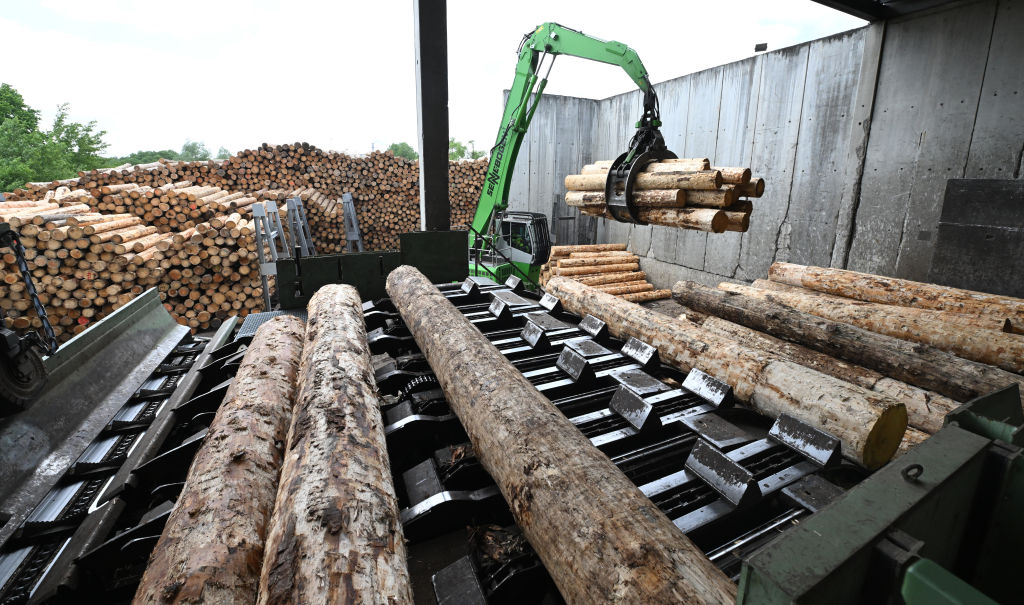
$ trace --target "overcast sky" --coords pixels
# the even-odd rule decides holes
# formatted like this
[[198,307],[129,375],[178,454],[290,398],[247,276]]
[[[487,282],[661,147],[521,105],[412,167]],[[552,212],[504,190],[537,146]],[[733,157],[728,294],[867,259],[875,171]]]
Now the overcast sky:
[[[137,150],[179,149],[186,138],[204,142],[214,153],[221,145],[234,152],[261,144],[305,141],[324,148],[361,153],[402,140],[416,146],[413,0],[382,0],[354,2],[175,0],[171,2],[116,0],[0,0],[0,30],[6,51],[0,70],[0,81],[11,84],[50,122],[57,104],[68,102],[74,121],[96,120],[107,133],[108,155],[125,155]],[[604,39],[618,40],[636,49],[655,83],[750,56],[756,43],[765,42],[773,50],[862,26],[864,22],[807,0],[751,0],[614,2],[563,0],[448,1],[450,132],[457,138],[487,149],[494,141],[502,108],[502,90],[511,86],[521,35],[550,20]],[[618,68],[561,56],[552,70],[547,93],[602,98],[633,89],[632,81]]]

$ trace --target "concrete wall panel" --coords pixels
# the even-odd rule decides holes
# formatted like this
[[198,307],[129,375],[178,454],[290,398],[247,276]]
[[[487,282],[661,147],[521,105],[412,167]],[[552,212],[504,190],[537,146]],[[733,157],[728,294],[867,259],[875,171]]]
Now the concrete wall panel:
[[921,280],[927,277],[946,179],[963,177],[983,77],[995,9],[995,1],[957,6],[948,10],[889,23],[884,44],[856,226],[848,264],[851,269]]
[[1024,178],[1020,171],[1024,147],[1024,0],[1002,0],[998,3],[979,106],[972,136],[965,177],[970,178]]

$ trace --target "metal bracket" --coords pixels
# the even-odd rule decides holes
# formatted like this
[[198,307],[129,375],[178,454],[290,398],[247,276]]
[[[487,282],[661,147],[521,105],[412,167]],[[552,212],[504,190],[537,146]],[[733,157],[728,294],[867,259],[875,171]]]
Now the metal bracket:
[[654,369],[660,366],[660,359],[657,348],[650,345],[631,336],[621,350],[622,354],[638,362],[647,370]]
[[706,441],[702,439],[695,444],[684,466],[696,474],[733,505],[742,506],[760,499],[761,495],[758,484],[751,472]]
[[720,408],[726,408],[731,406],[733,402],[733,395],[731,386],[695,368],[688,373],[682,386],[692,392]]
[[606,323],[593,315],[588,314],[582,319],[578,325],[580,330],[590,335],[593,339],[598,341],[605,340],[609,337],[609,331]]
[[768,434],[769,439],[776,441],[801,454],[822,467],[830,467],[841,462],[841,441],[830,434],[815,428],[789,415],[782,414],[772,426]]

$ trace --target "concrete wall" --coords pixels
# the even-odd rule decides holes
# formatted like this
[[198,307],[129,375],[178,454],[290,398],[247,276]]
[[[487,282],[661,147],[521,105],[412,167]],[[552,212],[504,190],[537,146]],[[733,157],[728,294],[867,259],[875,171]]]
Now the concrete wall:
[[[711,285],[723,280],[748,281],[763,277],[774,261],[842,267],[915,279],[927,279],[946,178],[1020,178],[1024,135],[1024,0],[986,0],[952,4],[938,11],[901,18],[765,54],[657,84],[667,145],[681,157],[709,157],[715,165],[747,165],[766,180],[766,196],[756,200],[749,233],[711,234],[598,220],[595,242],[628,242],[657,286],[666,286],[678,279],[694,279]],[[640,93],[634,92],[596,101],[565,98],[543,99],[520,156],[511,205],[551,214],[551,200],[564,195],[562,178],[594,159],[612,159],[625,148],[641,108]]]

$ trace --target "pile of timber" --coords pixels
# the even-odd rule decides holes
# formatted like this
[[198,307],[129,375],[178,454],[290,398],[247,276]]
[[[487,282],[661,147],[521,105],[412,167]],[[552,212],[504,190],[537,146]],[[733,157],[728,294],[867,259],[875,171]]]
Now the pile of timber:
[[[85,192],[97,199],[116,193],[121,186],[132,184],[143,190],[139,195],[163,196],[151,191],[184,182],[199,189],[211,187],[260,200],[260,192],[313,190],[321,196],[312,202],[315,211],[307,210],[310,220],[314,241],[321,240],[325,252],[338,251],[341,225],[340,199],[343,193],[352,193],[364,245],[367,250],[397,249],[398,234],[419,229],[419,183],[418,162],[396,157],[389,152],[376,152],[360,156],[322,150],[305,142],[286,145],[264,145],[252,150],[244,150],[227,159],[192,162],[163,161],[147,164],[79,172],[79,178],[29,184],[10,195],[7,199],[41,201],[61,188],[77,192]],[[486,171],[487,159],[449,162],[449,189],[452,229],[464,229],[472,222]],[[177,200],[165,200],[168,208],[146,223],[176,231],[190,219],[200,222],[210,217],[192,217],[191,199],[184,206]],[[322,209],[316,200],[321,198],[327,206]],[[336,214],[331,206],[333,201],[337,205]],[[197,200],[203,196],[192,191]]]
[[[718,233],[726,231],[747,232],[753,205],[749,198],[760,198],[764,192],[764,179],[752,178],[750,169],[739,167],[712,167],[707,158],[679,158],[650,163],[638,176],[634,185],[633,202],[638,208],[638,219],[649,224]],[[605,184],[613,161],[599,161],[583,167],[581,174],[565,176],[566,203],[588,215],[614,219],[607,209],[605,197]]]
[[[22,201],[0,202],[0,218],[18,231],[36,290],[61,344],[149,288],[156,287],[165,306],[180,323],[197,330],[215,328],[229,315],[243,316],[263,306],[252,218],[237,211],[215,216],[179,231],[163,231],[131,212],[105,214],[94,211],[102,200],[76,197],[66,205]],[[8,326],[22,331],[42,328],[18,269],[14,252],[6,248],[0,251],[0,304]]]
[[646,280],[646,273],[639,270],[639,258],[634,254],[627,251],[625,244],[595,244],[593,245],[553,246],[548,261],[541,268],[540,285],[544,286],[553,276],[563,276],[628,301],[641,302],[664,299],[671,296],[671,290],[658,290]]
[[678,282],[673,289],[673,298],[689,310],[681,318],[732,341],[777,355],[799,364],[893,398],[907,406],[909,426],[907,440],[917,440],[940,429],[946,414],[970,399],[1016,383],[1024,391],[1024,335],[1017,333],[1024,319],[1024,300],[845,270],[776,263],[770,269],[769,280],[756,280],[752,286],[722,283],[717,290],[691,282]]

